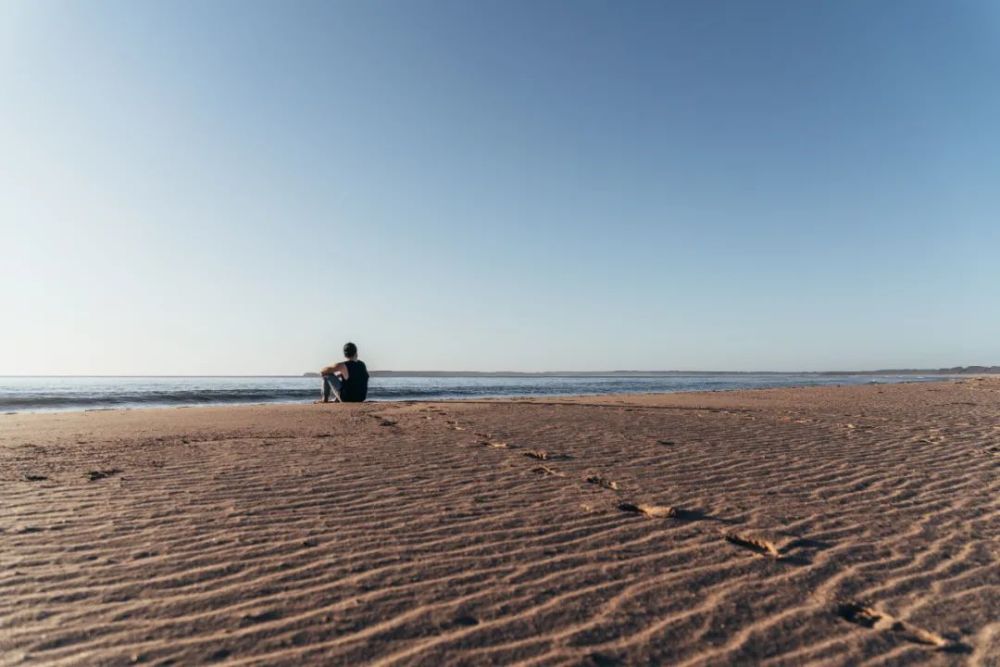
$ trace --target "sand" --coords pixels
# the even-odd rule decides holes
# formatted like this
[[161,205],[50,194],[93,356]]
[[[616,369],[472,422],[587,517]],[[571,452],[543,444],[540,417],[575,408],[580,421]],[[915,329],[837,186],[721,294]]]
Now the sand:
[[521,401],[270,406],[0,415],[0,664],[254,664],[801,665],[1000,665],[1000,380],[979,378],[944,383]]

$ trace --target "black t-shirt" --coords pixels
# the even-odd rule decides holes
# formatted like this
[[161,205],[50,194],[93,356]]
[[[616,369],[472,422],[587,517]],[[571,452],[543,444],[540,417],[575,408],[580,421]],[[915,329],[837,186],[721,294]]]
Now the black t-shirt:
[[349,361],[344,362],[348,372],[348,378],[344,381],[340,391],[340,397],[343,402],[361,402],[366,401],[369,376],[365,363],[360,361]]

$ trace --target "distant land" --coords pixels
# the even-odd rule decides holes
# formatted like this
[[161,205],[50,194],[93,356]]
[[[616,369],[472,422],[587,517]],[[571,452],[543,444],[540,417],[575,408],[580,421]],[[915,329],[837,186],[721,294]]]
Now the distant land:
[[[473,371],[372,371],[371,376],[390,377],[648,377],[682,375],[701,375],[706,376],[729,375],[777,375],[800,374],[827,376],[868,375],[926,375],[930,374],[953,375],[1000,374],[1000,366],[967,366],[933,369],[885,369],[861,371],[782,372],[778,371],[683,371],[677,370],[655,371],[620,370],[597,372],[570,371],[562,372]],[[302,377],[320,377],[318,372],[305,372]]]

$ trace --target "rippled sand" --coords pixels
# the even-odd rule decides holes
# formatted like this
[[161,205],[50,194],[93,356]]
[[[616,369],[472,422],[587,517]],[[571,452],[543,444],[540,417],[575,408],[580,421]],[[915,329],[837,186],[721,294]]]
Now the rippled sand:
[[412,664],[833,664],[1000,664],[1000,380],[970,379],[949,383],[498,402],[280,406],[0,416],[0,664]]

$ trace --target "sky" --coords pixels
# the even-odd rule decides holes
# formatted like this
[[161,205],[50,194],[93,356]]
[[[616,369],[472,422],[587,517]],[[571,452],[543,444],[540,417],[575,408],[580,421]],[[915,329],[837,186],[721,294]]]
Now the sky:
[[607,2],[534,0],[318,2],[1,0],[0,5],[0,374],[298,374],[337,361],[344,341],[354,340],[371,368],[402,370],[842,370],[1000,363],[1000,4],[990,1]]

